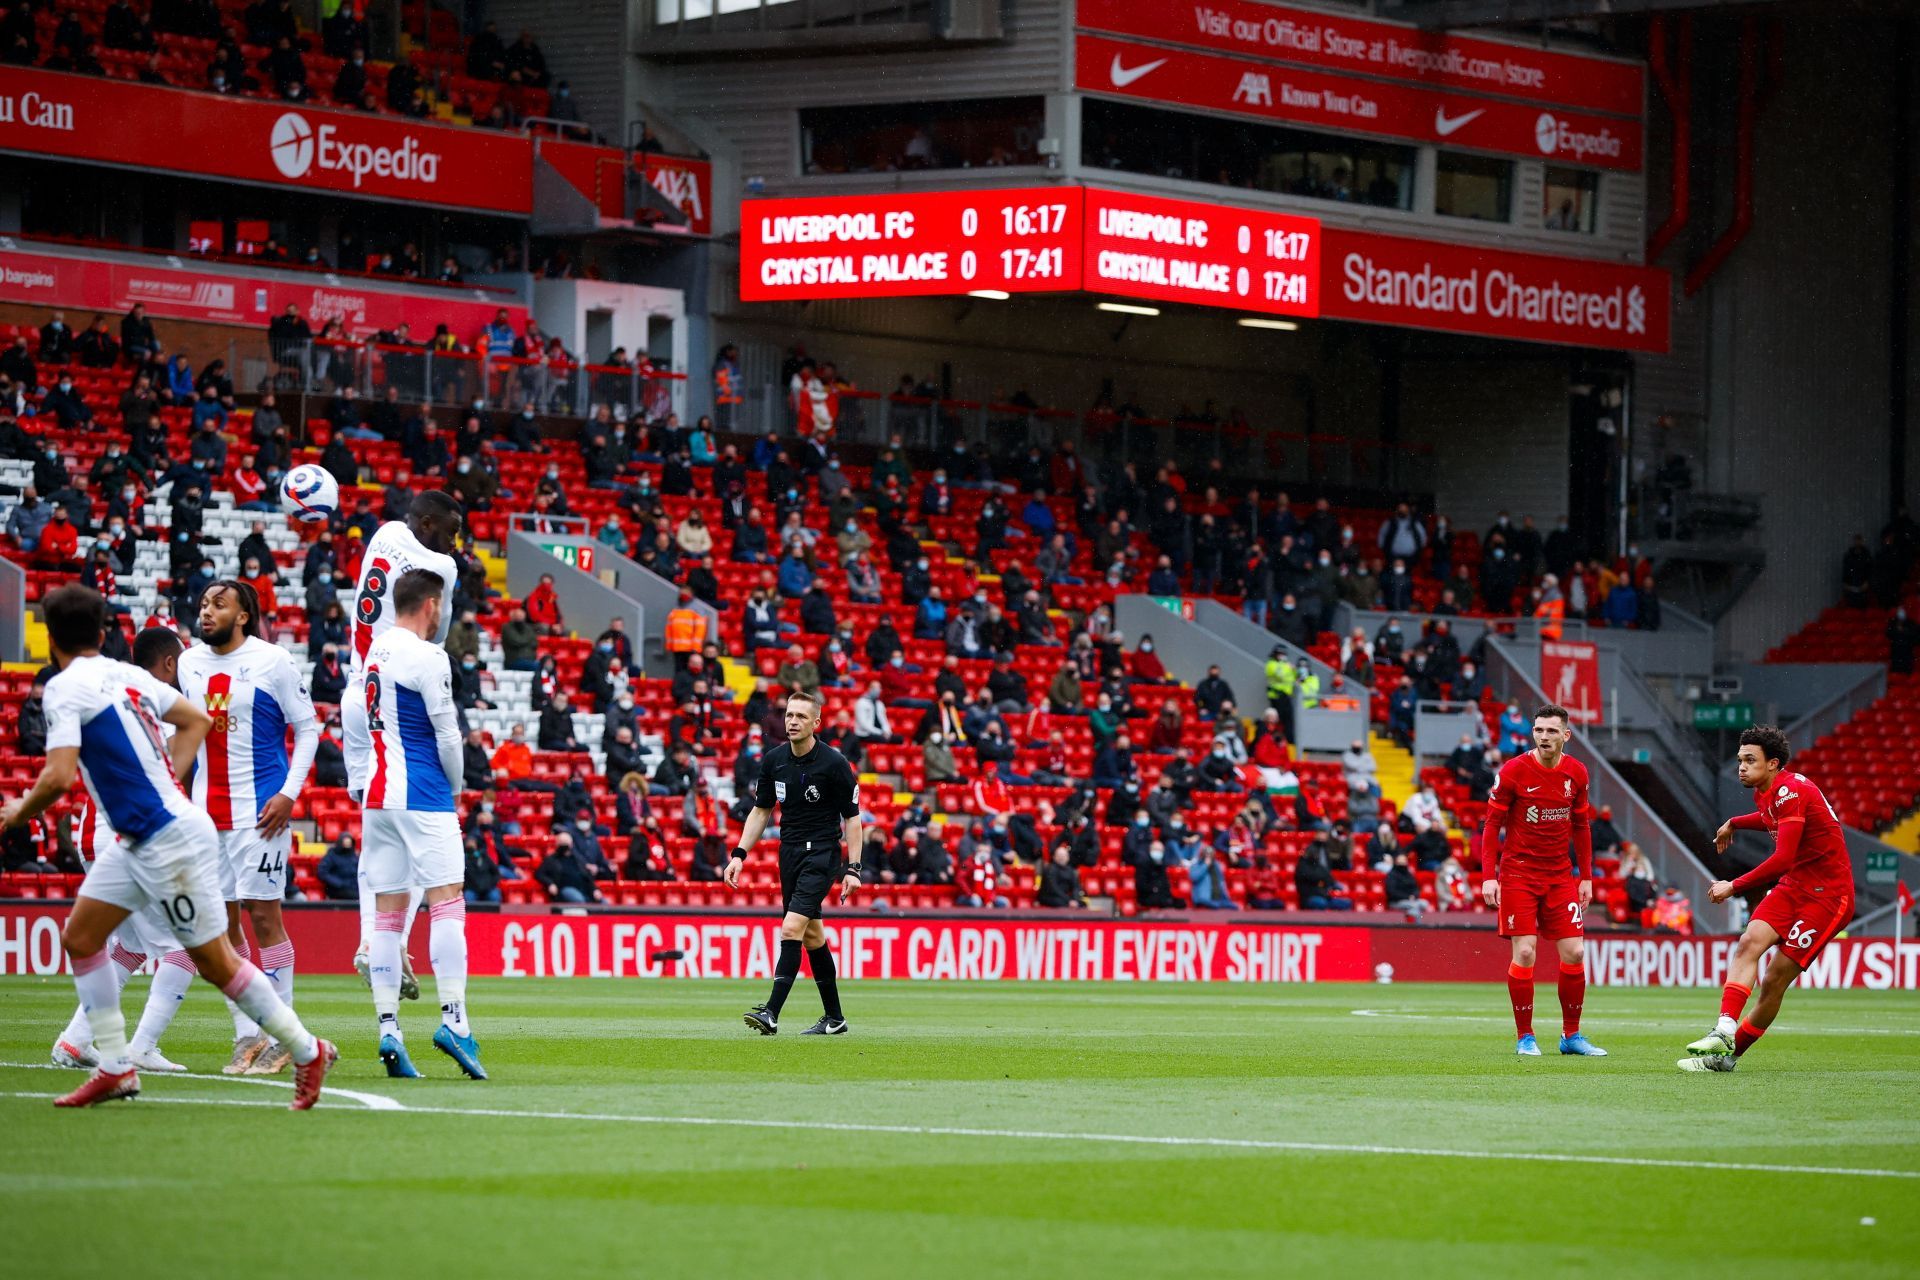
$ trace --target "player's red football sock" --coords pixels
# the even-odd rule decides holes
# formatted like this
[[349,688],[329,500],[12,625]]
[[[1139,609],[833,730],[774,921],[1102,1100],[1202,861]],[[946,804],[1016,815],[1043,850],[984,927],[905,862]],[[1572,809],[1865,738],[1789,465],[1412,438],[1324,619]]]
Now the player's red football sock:
[[1578,1034],[1587,983],[1584,963],[1571,966],[1563,962],[1560,967],[1558,981],[1558,995],[1563,1014],[1563,1036],[1572,1036]]
[[1736,1031],[1734,1054],[1736,1058],[1741,1056],[1764,1035],[1766,1029],[1754,1026],[1751,1022],[1742,1021]]
[[1510,999],[1513,1010],[1517,1034],[1522,1037],[1533,1034],[1532,1020],[1534,1001],[1534,971],[1532,966],[1523,967],[1513,963],[1509,968],[1508,981]]
[[1752,991],[1749,987],[1729,982],[1724,989],[1720,1010],[1721,1017],[1738,1020]]

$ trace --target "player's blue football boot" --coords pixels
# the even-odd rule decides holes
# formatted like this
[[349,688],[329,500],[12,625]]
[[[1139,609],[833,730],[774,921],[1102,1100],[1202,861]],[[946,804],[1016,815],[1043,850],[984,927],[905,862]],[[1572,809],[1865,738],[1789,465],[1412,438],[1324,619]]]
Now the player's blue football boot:
[[1559,1052],[1564,1055],[1583,1056],[1608,1056],[1607,1051],[1591,1043],[1582,1033],[1576,1033],[1562,1037],[1559,1043]]
[[378,1052],[390,1078],[419,1078],[419,1072],[412,1064],[403,1041],[390,1034],[381,1036]]
[[1541,1052],[1536,1038],[1532,1033],[1519,1037],[1516,1052],[1518,1056],[1541,1056]]
[[455,1033],[444,1022],[436,1031],[433,1038],[434,1046],[451,1058],[468,1077],[475,1080],[485,1080],[489,1077],[479,1061],[477,1041],[470,1035],[462,1036]]

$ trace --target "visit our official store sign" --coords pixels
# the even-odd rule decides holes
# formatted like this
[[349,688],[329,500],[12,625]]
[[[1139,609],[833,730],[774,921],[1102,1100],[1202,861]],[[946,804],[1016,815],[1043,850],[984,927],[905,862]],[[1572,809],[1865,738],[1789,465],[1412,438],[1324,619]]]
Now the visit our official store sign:
[[194,92],[96,77],[8,67],[0,70],[0,150],[124,166],[523,216],[532,210],[531,142],[519,135],[326,108]]
[[[841,976],[870,979],[1296,983],[1372,980],[1376,964],[1391,964],[1395,981],[1501,981],[1506,974],[1510,948],[1489,929],[1136,920],[1084,917],[1014,919],[1000,916],[893,917],[855,911],[830,918],[825,924]],[[474,912],[466,920],[473,976],[770,979],[778,952],[777,919],[686,912],[592,913]],[[1589,980],[1602,986],[1718,988],[1726,982],[1737,938],[1593,934],[1586,941]],[[1920,988],[1920,942],[1903,943],[1897,953],[1890,939],[1839,938],[1798,979],[1803,988]],[[59,937],[67,906],[16,901],[0,905],[0,975],[57,975],[67,971]],[[286,916],[306,973],[350,973],[359,937],[357,912],[290,906]]]
[[1354,16],[1240,0],[1077,0],[1076,25],[1111,33],[1470,93],[1511,97],[1583,111],[1638,117],[1643,113],[1645,71],[1637,63],[1419,28]]

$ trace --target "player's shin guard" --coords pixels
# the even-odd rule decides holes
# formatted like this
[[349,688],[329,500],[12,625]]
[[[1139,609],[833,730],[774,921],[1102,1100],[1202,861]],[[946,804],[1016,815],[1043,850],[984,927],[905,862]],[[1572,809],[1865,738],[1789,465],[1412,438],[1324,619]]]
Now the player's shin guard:
[[369,949],[369,978],[381,1033],[398,1035],[397,1011],[400,997],[402,934],[406,916],[404,911],[377,911]]
[[1510,964],[1508,979],[1509,993],[1518,1036],[1533,1035],[1534,981],[1534,967]]
[[1563,1015],[1563,1036],[1572,1036],[1579,1032],[1587,980],[1584,963],[1573,965],[1561,962],[1558,979],[1558,995]]
[[837,991],[837,971],[829,945],[823,945],[817,949],[808,949],[807,954],[812,973],[820,994],[824,1012],[830,1019],[841,1020],[843,1016]]
[[803,944],[797,939],[783,939],[780,944],[780,952],[776,965],[772,993],[767,1004],[768,1009],[777,1017],[798,975]]
[[191,983],[198,973],[195,963],[184,950],[173,950],[165,955],[156,971],[147,1001],[132,1040],[132,1048],[135,1053],[155,1051],[175,1016]]
[[1766,1028],[1756,1026],[1748,1021],[1742,1021],[1736,1031],[1734,1041],[1734,1058],[1741,1057],[1749,1049],[1765,1034]]
[[1735,1023],[1741,1018],[1745,1005],[1751,994],[1751,989],[1746,986],[1730,982],[1724,987],[1719,1016]]
[[290,938],[260,951],[259,966],[268,979],[280,1001],[289,1007],[293,1006],[295,956],[293,944]]
[[124,1020],[119,1007],[120,988],[110,956],[104,950],[87,957],[72,957],[75,986],[90,1028],[92,1040],[101,1068],[111,1074],[129,1070]]
[[429,955],[445,1024],[458,1036],[470,1035],[465,1003],[468,968],[468,950],[465,935],[465,900],[459,896],[430,906]]
[[296,1064],[304,1065],[312,1061],[317,1053],[316,1042],[291,1009],[279,1000],[266,976],[251,963],[242,962],[235,976],[223,989],[226,996],[240,1006],[266,1033],[291,1052]]

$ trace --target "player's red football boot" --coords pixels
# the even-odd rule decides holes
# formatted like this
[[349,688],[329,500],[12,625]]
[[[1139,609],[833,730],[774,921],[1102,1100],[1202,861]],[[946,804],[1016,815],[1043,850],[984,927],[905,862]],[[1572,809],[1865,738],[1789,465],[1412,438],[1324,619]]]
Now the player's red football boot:
[[338,1057],[337,1048],[328,1040],[318,1039],[316,1043],[316,1055],[309,1063],[296,1066],[294,1097],[289,1109],[300,1111],[311,1109],[319,1099],[325,1077]]
[[55,1107],[83,1107],[117,1099],[132,1099],[140,1093],[137,1071],[132,1069],[117,1074],[96,1068],[85,1082],[69,1094],[55,1099]]

